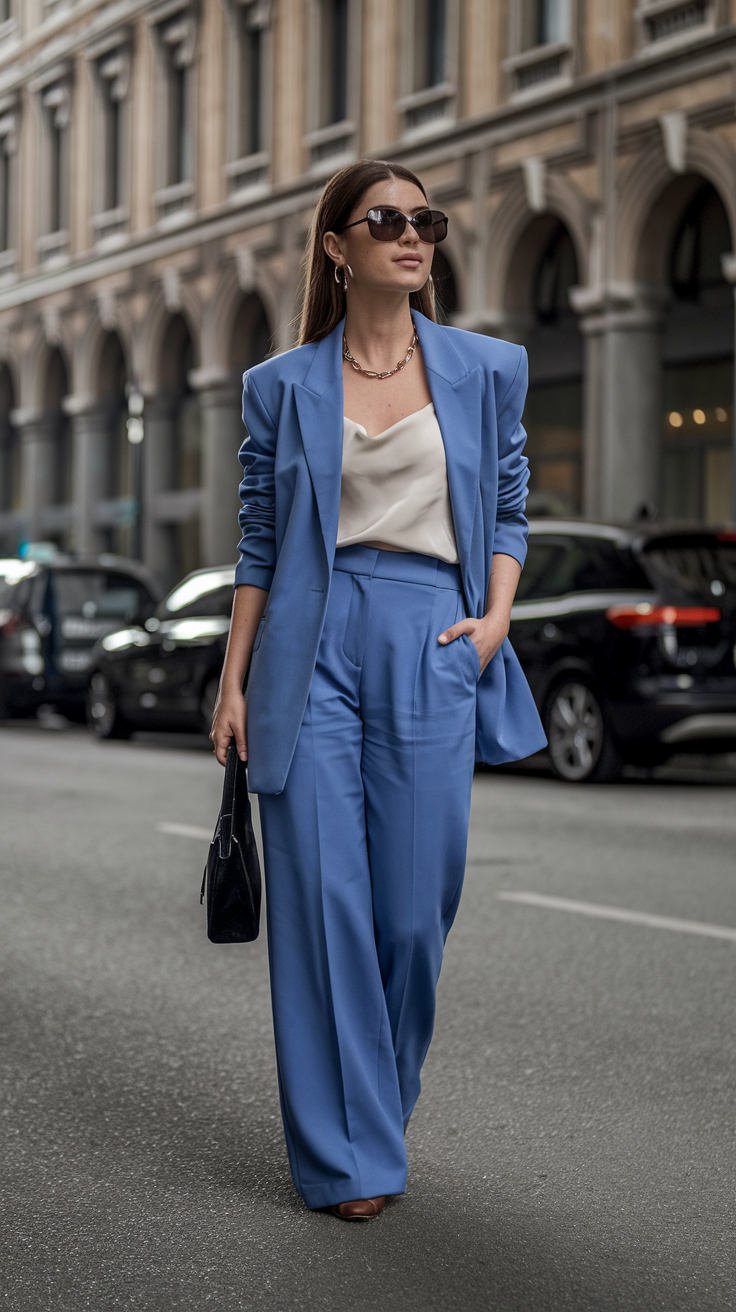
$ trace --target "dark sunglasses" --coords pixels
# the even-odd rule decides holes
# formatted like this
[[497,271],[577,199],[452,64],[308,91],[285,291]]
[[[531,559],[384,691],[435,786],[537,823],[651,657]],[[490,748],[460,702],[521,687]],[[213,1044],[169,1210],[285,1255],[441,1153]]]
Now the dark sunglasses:
[[418,237],[425,243],[434,244],[446,239],[448,227],[448,217],[442,212],[428,209],[422,210],[413,215],[408,215],[395,209],[385,208],[375,208],[369,210],[366,217],[336,231],[340,232],[367,222],[370,235],[375,239],[381,241],[394,241],[400,239],[404,232],[407,223],[413,227]]

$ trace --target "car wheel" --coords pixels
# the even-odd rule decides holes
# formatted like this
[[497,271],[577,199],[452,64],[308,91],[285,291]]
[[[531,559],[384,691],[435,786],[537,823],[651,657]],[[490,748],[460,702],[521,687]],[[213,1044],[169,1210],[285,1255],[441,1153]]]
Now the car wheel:
[[554,774],[568,782],[608,781],[618,778],[622,772],[623,762],[606,722],[600,703],[589,686],[578,680],[571,680],[558,686],[548,700],[545,717],[545,725],[549,746],[549,758]]
[[98,671],[92,675],[87,695],[86,709],[88,729],[101,739],[120,739],[129,738],[134,729],[120,713],[113,693],[105,675]]
[[219,687],[219,677],[212,677],[207,680],[204,686],[200,702],[200,715],[201,725],[204,733],[209,734],[211,729],[215,705]]

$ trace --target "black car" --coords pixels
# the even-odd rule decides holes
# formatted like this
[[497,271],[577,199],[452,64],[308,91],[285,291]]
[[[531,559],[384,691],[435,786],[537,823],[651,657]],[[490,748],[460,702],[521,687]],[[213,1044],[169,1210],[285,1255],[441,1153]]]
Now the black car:
[[680,752],[736,751],[736,532],[660,526],[625,528],[603,524],[536,520],[530,524],[529,550],[513,610],[510,637],[530,684],[545,725],[552,768],[560,778],[571,781],[614,779],[626,762],[653,766]]
[[69,717],[83,719],[93,651],[98,639],[127,622],[143,623],[153,613],[160,594],[152,577],[141,566],[110,555],[86,559],[58,554],[43,562],[12,560],[1,562],[0,577],[0,714],[7,716],[32,715],[42,703],[52,704]]
[[125,737],[139,729],[209,731],[228,634],[233,597],[234,567],[201,569],[190,574],[167,595],[146,623],[132,624],[106,635],[97,646],[87,702],[87,721],[91,730],[100,738]]

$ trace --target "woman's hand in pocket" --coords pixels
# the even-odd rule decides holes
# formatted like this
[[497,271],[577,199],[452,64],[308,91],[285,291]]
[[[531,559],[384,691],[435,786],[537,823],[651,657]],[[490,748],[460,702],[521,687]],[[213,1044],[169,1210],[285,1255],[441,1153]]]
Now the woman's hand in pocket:
[[222,765],[226,764],[227,753],[231,738],[235,739],[239,757],[243,761],[247,760],[247,702],[240,689],[230,693],[224,693],[221,687],[217,698],[210,735],[218,762]]
[[477,650],[482,674],[508,635],[509,627],[509,616],[491,611],[481,619],[468,618],[458,622],[439,635],[438,642],[442,645],[448,644],[465,634],[470,638]]

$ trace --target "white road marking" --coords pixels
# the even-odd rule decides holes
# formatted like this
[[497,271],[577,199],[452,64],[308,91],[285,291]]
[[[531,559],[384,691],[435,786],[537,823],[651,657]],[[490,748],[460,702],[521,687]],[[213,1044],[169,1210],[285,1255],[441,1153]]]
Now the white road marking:
[[212,832],[202,827],[182,823],[172,822],[161,822],[156,824],[156,829],[160,832],[166,834],[188,838],[197,839],[210,842],[212,838]]
[[736,928],[655,915],[528,892],[501,891],[497,894],[500,899],[549,909],[565,911],[588,916],[642,925],[651,927],[727,940],[736,942]]

